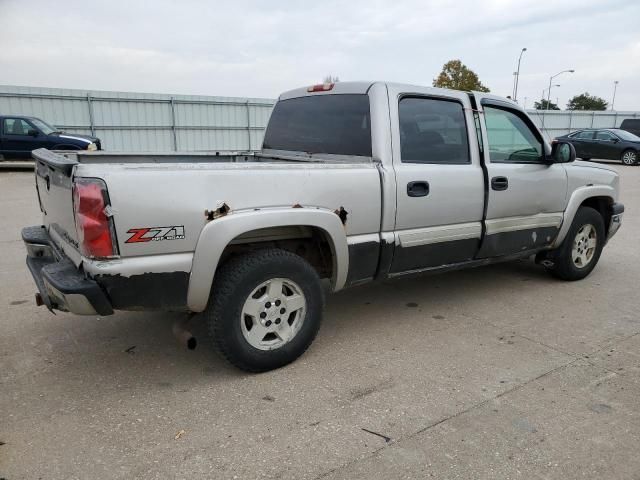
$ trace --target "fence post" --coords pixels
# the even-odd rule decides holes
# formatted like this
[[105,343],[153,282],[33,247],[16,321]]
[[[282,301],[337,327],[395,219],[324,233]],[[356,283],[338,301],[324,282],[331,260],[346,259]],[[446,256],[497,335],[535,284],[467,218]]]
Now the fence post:
[[568,129],[570,134],[572,130],[572,110],[569,110],[569,125]]
[[593,128],[595,116],[595,111],[593,111],[592,114],[591,124],[590,128]]
[[246,112],[247,130],[248,150],[249,151],[253,150],[252,149],[251,140],[251,135],[250,114],[250,110],[249,101],[247,98],[246,105]]
[[170,97],[171,119],[172,120],[171,127],[172,133],[173,147],[174,151],[178,151],[177,137],[176,130],[175,104],[174,97]]
[[95,136],[95,132],[94,117],[91,96],[88,92],[86,96],[87,102],[90,125],[90,131],[92,136]]

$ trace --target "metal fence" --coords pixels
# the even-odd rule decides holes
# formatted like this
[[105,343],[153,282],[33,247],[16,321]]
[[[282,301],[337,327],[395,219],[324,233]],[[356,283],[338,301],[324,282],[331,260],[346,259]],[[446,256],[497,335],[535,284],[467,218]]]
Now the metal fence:
[[569,133],[573,131],[588,128],[618,128],[624,119],[629,119],[640,118],[640,112],[618,111],[559,111],[527,110],[529,115],[537,126],[542,129],[545,134],[549,139]]
[[264,131],[274,103],[272,99],[177,95],[75,90],[11,86],[0,86],[0,113],[36,116],[69,133],[92,134],[101,137],[103,148],[112,151],[248,151],[260,149]]
[[[251,151],[260,149],[265,128],[275,101],[271,99],[178,95],[77,90],[13,86],[0,86],[0,114],[34,115],[69,133],[93,134],[101,138],[104,149],[115,151]],[[624,118],[640,118],[640,112],[592,111],[549,111],[527,110],[533,121],[551,138],[584,128],[618,128]]]

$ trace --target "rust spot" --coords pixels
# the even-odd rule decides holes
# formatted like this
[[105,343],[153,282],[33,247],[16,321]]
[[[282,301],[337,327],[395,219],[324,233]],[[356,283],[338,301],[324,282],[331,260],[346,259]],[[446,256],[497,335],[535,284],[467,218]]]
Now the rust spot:
[[292,208],[303,208],[301,204],[297,203],[293,205]]
[[207,220],[211,221],[216,219],[227,215],[230,211],[230,207],[225,203],[221,203],[215,206],[217,207],[213,210],[205,210],[204,214]]
[[348,213],[342,206],[340,208],[335,210],[334,213],[339,216],[340,219],[343,225],[346,225]]

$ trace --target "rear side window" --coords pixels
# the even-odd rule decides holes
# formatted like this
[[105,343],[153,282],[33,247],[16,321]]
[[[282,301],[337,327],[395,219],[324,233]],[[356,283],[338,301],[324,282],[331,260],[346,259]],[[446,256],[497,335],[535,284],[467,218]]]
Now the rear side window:
[[439,99],[412,97],[407,97],[400,100],[399,107],[399,113],[401,148],[401,162],[409,163],[465,164],[470,162],[469,147],[466,123],[462,104],[455,101]]
[[264,137],[263,148],[267,149],[343,155],[372,156],[369,98],[367,94],[345,94],[343,95],[327,95],[309,96],[279,101],[274,108]]
[[578,132],[575,136],[575,138],[580,139],[592,139],[594,134],[594,132],[592,131],[580,131],[582,132]]

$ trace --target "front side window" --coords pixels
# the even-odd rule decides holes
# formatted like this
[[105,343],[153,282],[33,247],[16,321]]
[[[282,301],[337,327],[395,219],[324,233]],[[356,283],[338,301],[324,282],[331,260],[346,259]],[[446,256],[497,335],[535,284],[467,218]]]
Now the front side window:
[[412,97],[407,97],[400,100],[399,105],[399,111],[401,155],[401,162],[407,163],[465,164],[470,163],[468,136],[463,107],[459,102],[439,99]]
[[615,137],[610,133],[606,131],[597,131],[595,137],[598,140],[602,140],[609,141],[614,140]]
[[45,122],[41,120],[36,118],[32,118],[31,120],[35,126],[41,130],[45,135],[48,135],[57,131],[55,128]]
[[543,148],[542,143],[521,117],[510,111],[503,109],[488,106],[484,106],[485,118],[489,148],[490,162],[535,163],[541,162],[543,158]]
[[4,118],[3,131],[5,135],[27,135],[32,128],[29,123],[22,119],[10,118]]

